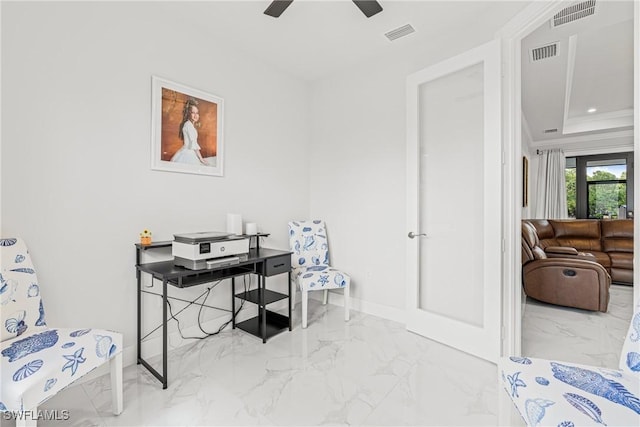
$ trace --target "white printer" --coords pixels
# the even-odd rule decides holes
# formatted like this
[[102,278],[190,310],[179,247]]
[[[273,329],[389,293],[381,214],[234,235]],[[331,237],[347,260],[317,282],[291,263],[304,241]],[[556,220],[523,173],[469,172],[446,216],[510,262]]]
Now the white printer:
[[238,236],[231,233],[219,232],[212,232],[202,232],[183,234],[174,234],[174,240],[172,243],[172,253],[175,265],[194,270],[198,270],[236,264],[249,252],[249,237]]

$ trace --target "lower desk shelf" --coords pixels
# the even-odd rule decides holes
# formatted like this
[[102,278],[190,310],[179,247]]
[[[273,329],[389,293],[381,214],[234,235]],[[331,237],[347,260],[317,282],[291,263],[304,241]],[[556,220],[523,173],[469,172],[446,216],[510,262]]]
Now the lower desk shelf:
[[264,292],[264,301],[265,305],[270,304],[277,301],[288,298],[288,295],[266,289],[262,290],[258,289],[254,289],[249,291],[236,294],[236,297],[241,299],[246,300],[255,304],[261,304],[260,297],[261,292]]
[[[288,317],[269,310],[264,310],[266,313],[266,329],[265,340],[289,328],[289,319]],[[237,327],[251,334],[260,338],[263,338],[262,329],[262,310],[260,310],[259,315],[236,324]]]

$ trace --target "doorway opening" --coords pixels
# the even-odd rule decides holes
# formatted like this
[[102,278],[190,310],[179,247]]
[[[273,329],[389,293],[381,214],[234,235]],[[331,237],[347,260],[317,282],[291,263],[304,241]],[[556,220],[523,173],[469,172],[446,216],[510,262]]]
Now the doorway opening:
[[[638,153],[638,78],[633,70],[638,68],[637,54],[631,59],[632,101],[630,111],[625,111],[625,126],[617,125],[606,128],[603,122],[614,116],[610,105],[600,117],[593,116],[592,107],[586,108],[583,115],[575,106],[584,101],[578,92],[588,77],[579,75],[581,44],[594,40],[597,30],[591,16],[592,32],[586,35],[568,36],[565,43],[558,37],[555,49],[548,49],[552,54],[571,53],[572,70],[568,64],[566,55],[562,76],[562,83],[554,82],[561,101],[559,110],[549,105],[544,105],[548,111],[537,114],[542,118],[549,116],[557,117],[558,123],[545,123],[526,111],[525,79],[528,72],[525,67],[537,61],[553,61],[558,57],[538,58],[530,52],[553,43],[532,36],[542,33],[541,27],[550,28],[549,20],[565,7],[567,3],[555,2],[531,7],[502,32],[507,66],[505,72],[506,102],[514,107],[506,113],[504,128],[507,141],[512,141],[511,146],[505,146],[505,156],[510,156],[512,166],[505,169],[505,205],[506,217],[504,233],[506,239],[505,254],[503,327],[504,331],[503,354],[522,354],[522,316],[526,300],[522,290],[522,268],[520,254],[520,219],[535,218],[537,190],[535,173],[537,169],[538,151],[561,145],[567,156],[580,156],[629,151],[634,153],[632,157],[634,164]],[[617,3],[631,9],[626,15],[626,27],[627,41],[635,55],[639,44],[638,25],[639,8],[631,2]],[[529,185],[528,204],[523,205],[523,164],[528,164],[531,172],[528,178]],[[626,298],[639,298],[638,286],[630,289]],[[634,252],[638,247],[638,230],[635,226]],[[632,186],[637,186],[638,176],[632,178]],[[567,76],[573,79],[569,84],[565,83]],[[615,25],[611,17],[608,26]],[[638,271],[633,275],[638,283]],[[610,151],[602,150],[608,144]]]

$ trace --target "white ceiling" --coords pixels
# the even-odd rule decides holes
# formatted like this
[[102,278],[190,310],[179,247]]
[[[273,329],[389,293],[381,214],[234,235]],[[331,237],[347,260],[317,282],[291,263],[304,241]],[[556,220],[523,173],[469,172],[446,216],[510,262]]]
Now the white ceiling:
[[[278,19],[263,13],[272,0],[234,1],[178,2],[159,2],[153,7],[163,7],[169,10],[176,18],[189,23],[201,44],[209,37],[218,37],[221,33],[235,46],[301,79],[313,81],[352,64],[399,50],[417,50],[422,43],[442,43],[447,34],[458,34],[468,28],[480,26],[496,31],[531,2],[511,1],[444,1],[422,0],[407,1],[391,0],[378,0],[384,11],[367,19],[351,0],[295,0]],[[392,42],[385,37],[384,33],[409,23],[416,29],[415,33]]]
[[[153,2],[153,6],[167,9],[176,20],[189,23],[193,34],[206,52],[207,40],[225,39],[227,45],[263,61],[295,77],[308,81],[314,81],[358,63],[381,57],[387,60],[397,53],[404,55],[418,55],[425,51],[422,47],[438,43],[446,45],[448,38],[460,38],[467,30],[481,28],[495,33],[531,1],[489,1],[379,0],[384,11],[367,19],[351,0],[295,0],[278,19],[263,14],[271,0],[206,1],[188,2]],[[534,148],[556,147],[575,148],[596,147],[600,150],[621,150],[632,145],[631,117],[633,102],[633,49],[632,34],[633,0],[621,1],[597,0],[595,15],[555,28],[546,23],[522,41],[523,119]],[[532,63],[528,59],[528,50],[550,42],[558,42],[559,56]],[[391,43],[383,34],[410,23],[417,31]],[[569,55],[569,40],[573,37],[574,55]],[[597,107],[597,113],[585,113],[589,107]],[[558,129],[557,133],[545,134],[544,129]]]
[[[568,151],[590,150],[603,152],[628,150],[633,144],[633,1],[610,1],[596,0],[595,14],[554,28],[547,22],[522,41],[522,94],[524,126],[532,142],[532,147],[549,148],[561,147]],[[530,58],[531,49],[555,42],[558,46],[558,56],[533,62]],[[591,108],[596,108],[595,112],[587,112]],[[557,128],[557,133],[548,131]]]

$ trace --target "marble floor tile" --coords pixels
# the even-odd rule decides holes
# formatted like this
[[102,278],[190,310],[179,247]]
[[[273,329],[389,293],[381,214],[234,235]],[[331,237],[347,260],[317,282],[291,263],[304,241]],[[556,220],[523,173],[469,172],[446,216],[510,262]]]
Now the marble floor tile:
[[[228,330],[215,337],[197,341],[171,351],[169,355],[169,386],[167,390],[143,367],[136,365],[124,369],[124,411],[119,417],[112,414],[109,376],[104,376],[70,387],[43,404],[41,409],[67,409],[70,415],[69,421],[40,421],[39,426],[239,426],[262,425],[290,426],[345,425],[397,426],[401,425],[448,426],[488,426],[498,424],[499,400],[502,392],[497,381],[497,369],[494,365],[407,331],[405,325],[353,311],[350,322],[343,322],[343,308],[309,300],[309,328],[301,329],[298,306],[294,318],[294,330],[274,337],[266,343],[239,330]],[[613,286],[609,313],[596,313],[553,306],[531,300],[527,301],[523,319],[523,353],[533,357],[543,357],[615,368],[632,311],[632,287]],[[0,421],[0,427],[13,427],[13,421]],[[515,426],[521,421],[515,416]],[[161,363],[157,357],[152,363]]]
[[617,368],[622,347],[633,311],[633,288],[625,285],[612,285],[610,291],[610,301],[607,313],[594,312],[542,303],[529,298],[525,306],[523,320],[522,353],[529,356],[611,368]]

